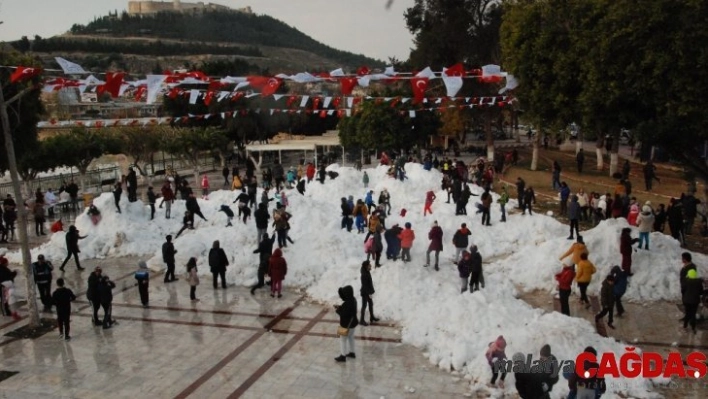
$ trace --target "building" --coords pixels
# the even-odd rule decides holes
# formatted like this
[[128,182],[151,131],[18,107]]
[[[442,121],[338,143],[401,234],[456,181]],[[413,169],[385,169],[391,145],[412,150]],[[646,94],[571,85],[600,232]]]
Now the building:
[[128,13],[131,15],[148,15],[160,12],[171,12],[218,11],[252,13],[251,7],[246,7],[239,9],[235,9],[219,4],[199,2],[193,3],[183,2],[178,0],[172,1],[128,1]]

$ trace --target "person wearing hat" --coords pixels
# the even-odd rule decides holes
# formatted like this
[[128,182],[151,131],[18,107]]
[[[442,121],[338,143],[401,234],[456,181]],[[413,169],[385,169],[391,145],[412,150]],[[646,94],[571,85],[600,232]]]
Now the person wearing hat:
[[641,249],[644,244],[644,249],[649,250],[649,234],[652,230],[654,225],[655,217],[651,207],[645,204],[642,208],[641,212],[637,218],[637,223],[639,234],[639,244],[638,248]]
[[37,261],[32,264],[32,269],[35,283],[39,292],[41,301],[44,306],[44,311],[50,312],[52,306],[51,291],[52,273],[53,267],[51,262],[45,260],[44,255],[40,254],[37,259]]
[[602,311],[595,316],[595,322],[598,323],[605,315],[609,315],[607,324],[610,328],[614,329],[613,323],[614,297],[614,275],[608,275],[603,282],[600,294],[600,300],[602,308]]
[[138,262],[139,269],[135,272],[134,276],[137,281],[141,302],[144,308],[149,307],[149,290],[148,292],[149,284],[149,270],[145,261],[142,260]]
[[553,368],[553,365],[558,363],[557,359],[551,352],[551,346],[548,344],[544,344],[540,350],[540,360],[541,364],[544,364],[544,373],[540,374],[539,385],[541,395],[537,397],[544,398],[550,398],[550,393],[553,387],[559,380],[558,370]]
[[685,315],[683,323],[683,328],[686,329],[690,323],[694,335],[696,332],[696,314],[701,300],[701,296],[704,295],[703,283],[702,279],[699,279],[696,269],[691,269],[686,272],[685,289],[682,295],[682,300],[685,310]]
[[493,374],[490,383],[491,386],[495,386],[498,377],[499,379],[499,387],[503,389],[504,387],[504,380],[506,376],[506,370],[495,370],[495,363],[506,359],[505,349],[507,344],[503,336],[501,334],[496,340],[490,343],[485,355],[489,365],[492,369]]

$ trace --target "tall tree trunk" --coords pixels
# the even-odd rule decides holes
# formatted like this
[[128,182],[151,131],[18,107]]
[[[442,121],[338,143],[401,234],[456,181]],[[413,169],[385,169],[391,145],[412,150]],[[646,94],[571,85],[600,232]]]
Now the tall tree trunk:
[[596,167],[598,171],[599,171],[603,170],[604,164],[603,154],[604,144],[604,137],[602,133],[598,131],[598,137],[596,143],[596,147],[597,165]]
[[539,126],[536,133],[533,138],[532,157],[530,170],[535,171],[539,168],[538,167],[539,150],[541,137],[541,130]]
[[262,162],[263,158],[261,155],[257,163],[256,161],[252,154],[249,153],[249,158],[253,163],[255,167],[255,175],[257,179],[261,176],[262,176],[261,167]]
[[612,135],[612,144],[610,156],[610,162],[609,175],[612,176],[618,172],[619,166],[619,158],[618,154],[619,148],[619,134],[620,132],[618,128]]
[[494,139],[491,128],[491,117],[487,114],[484,121],[484,127],[486,139],[487,153],[487,162],[494,162]]
[[516,144],[517,143],[521,143],[521,138],[519,129],[518,124],[518,114],[516,110],[512,110],[512,118],[513,130]]
[[[17,211],[19,223],[19,229],[18,233],[20,241],[23,265],[23,269],[26,275],[25,286],[27,297],[29,316],[29,325],[32,327],[40,327],[40,322],[38,310],[34,278],[32,271],[30,267],[31,261],[31,257],[27,232],[28,218],[27,211],[23,205],[21,188],[19,179],[13,140],[10,129],[11,129],[2,85],[0,83],[0,117],[2,120],[2,128],[4,136],[5,146],[13,191],[17,204]],[[10,99],[10,102],[22,96],[21,93]]]

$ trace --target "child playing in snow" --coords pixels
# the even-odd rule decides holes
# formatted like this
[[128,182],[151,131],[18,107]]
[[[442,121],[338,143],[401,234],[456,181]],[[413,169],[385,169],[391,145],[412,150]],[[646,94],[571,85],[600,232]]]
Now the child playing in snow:
[[494,364],[498,361],[502,361],[507,358],[505,353],[506,343],[504,337],[500,335],[495,341],[489,344],[489,347],[485,355],[487,359],[488,363],[492,369],[493,374],[490,384],[493,388],[500,373],[502,374],[499,380],[499,387],[503,389],[504,387],[504,380],[506,376],[506,372],[502,371],[499,373],[494,370]]
[[[219,212],[224,212],[227,217],[227,223],[226,227],[228,227],[233,226],[231,222],[234,217],[234,214],[230,207],[227,205],[222,204],[219,210]],[[245,215],[244,217],[244,224],[245,222]],[[244,208],[248,209],[247,207]]]
[[208,178],[206,174],[204,174],[201,181],[202,194],[202,198],[206,200],[208,199],[208,196],[210,187]]

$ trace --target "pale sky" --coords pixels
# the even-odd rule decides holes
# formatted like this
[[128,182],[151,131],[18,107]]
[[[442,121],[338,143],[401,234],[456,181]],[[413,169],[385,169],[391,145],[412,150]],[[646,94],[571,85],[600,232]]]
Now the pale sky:
[[[392,55],[403,61],[408,58],[412,45],[412,37],[406,28],[403,16],[404,10],[413,5],[414,0],[395,0],[390,10],[385,9],[386,0],[206,0],[205,3],[216,3],[235,8],[251,6],[255,14],[267,14],[294,27],[315,39],[334,48],[359,53],[385,61]],[[0,0],[0,30],[0,40],[15,40],[25,35],[31,38],[38,35],[44,38],[65,32],[75,23],[86,24],[96,16],[107,15],[109,11],[127,11],[128,0]],[[182,2],[199,2],[195,0]]]

